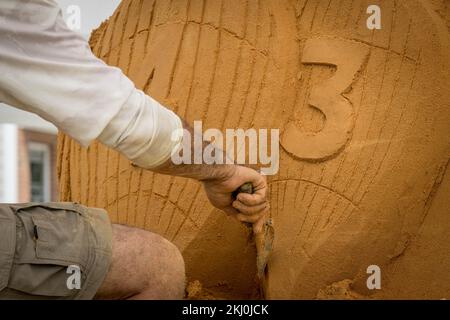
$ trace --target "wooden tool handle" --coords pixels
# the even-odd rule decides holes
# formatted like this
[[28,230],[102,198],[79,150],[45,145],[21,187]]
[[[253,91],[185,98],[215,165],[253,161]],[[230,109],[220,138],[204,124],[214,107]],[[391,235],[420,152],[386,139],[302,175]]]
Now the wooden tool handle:
[[236,199],[238,194],[241,193],[253,194],[254,192],[254,188],[251,182],[248,182],[244,184],[232,193],[234,199]]

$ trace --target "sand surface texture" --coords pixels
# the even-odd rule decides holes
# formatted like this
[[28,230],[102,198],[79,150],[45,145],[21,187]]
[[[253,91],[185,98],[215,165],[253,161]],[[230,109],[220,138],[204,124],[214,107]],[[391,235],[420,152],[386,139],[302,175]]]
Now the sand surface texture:
[[[413,0],[301,0],[297,1],[243,0],[125,0],[110,19],[92,34],[91,43],[94,53],[110,65],[118,66],[142,89],[191,122],[202,119],[204,128],[280,128],[280,172],[270,178],[271,215],[275,222],[276,234],[273,254],[268,266],[265,291],[268,298],[450,298],[450,245],[448,241],[450,226],[450,173],[448,167],[450,151],[450,68],[449,1]],[[212,207],[198,182],[160,175],[134,168],[125,158],[97,143],[85,150],[62,134],[59,138],[59,174],[62,200],[105,208],[114,222],[140,227],[164,235],[180,248],[185,258],[189,281],[200,280],[191,286],[192,297],[245,298],[258,297],[255,282],[255,248],[249,241],[246,228]],[[374,263],[382,269],[382,290],[369,291],[366,286],[366,268]],[[366,28],[367,6],[378,4],[382,11],[382,30],[370,30]]]

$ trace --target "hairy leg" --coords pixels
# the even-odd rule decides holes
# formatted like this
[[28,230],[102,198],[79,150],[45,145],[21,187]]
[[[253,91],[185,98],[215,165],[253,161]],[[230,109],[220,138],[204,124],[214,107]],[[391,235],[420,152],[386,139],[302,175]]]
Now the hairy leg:
[[113,251],[110,269],[102,285],[98,291],[95,299],[180,299],[184,298],[185,280],[185,271],[183,258],[177,247],[167,240],[156,234],[140,229],[113,224]]

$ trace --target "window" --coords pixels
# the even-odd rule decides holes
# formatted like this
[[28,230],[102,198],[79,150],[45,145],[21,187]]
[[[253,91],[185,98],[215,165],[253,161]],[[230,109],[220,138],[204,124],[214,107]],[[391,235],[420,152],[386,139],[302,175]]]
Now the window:
[[50,149],[48,145],[41,143],[29,143],[29,161],[30,165],[31,187],[31,202],[50,202],[50,183],[51,179],[50,174]]

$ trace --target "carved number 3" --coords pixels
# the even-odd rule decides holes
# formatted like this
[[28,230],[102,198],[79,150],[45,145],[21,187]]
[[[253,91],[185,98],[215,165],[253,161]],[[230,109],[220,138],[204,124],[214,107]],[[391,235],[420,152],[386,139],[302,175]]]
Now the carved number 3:
[[309,100],[310,105],[320,110],[325,116],[325,125],[322,131],[316,133],[301,131],[294,122],[289,122],[281,138],[281,144],[287,152],[299,158],[314,161],[325,160],[333,156],[343,149],[351,136],[354,125],[354,116],[352,104],[341,94],[348,91],[369,54],[368,48],[364,45],[353,41],[338,39],[323,39],[319,38],[307,40],[304,48],[302,60],[303,64],[335,65],[337,69],[334,76],[311,89]]

